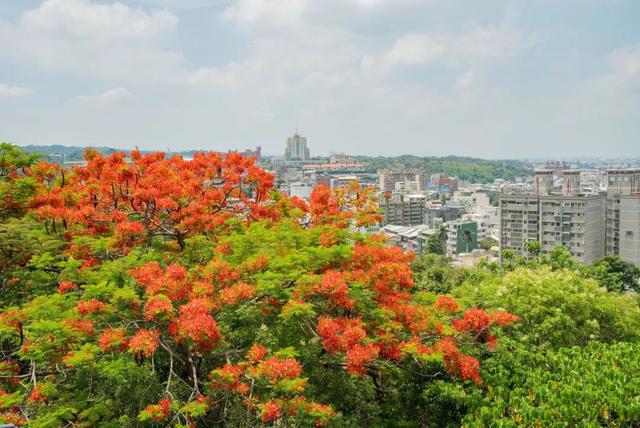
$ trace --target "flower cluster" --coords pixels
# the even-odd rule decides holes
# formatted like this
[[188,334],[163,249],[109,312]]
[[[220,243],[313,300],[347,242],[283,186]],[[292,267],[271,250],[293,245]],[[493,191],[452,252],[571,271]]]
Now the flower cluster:
[[77,310],[80,315],[83,316],[100,312],[104,310],[108,305],[96,299],[89,299],[91,300],[83,301],[79,302],[77,306]]
[[158,347],[160,334],[157,330],[140,329],[129,339],[128,344],[129,350],[137,354],[139,353],[147,356],[147,357],[151,356]]

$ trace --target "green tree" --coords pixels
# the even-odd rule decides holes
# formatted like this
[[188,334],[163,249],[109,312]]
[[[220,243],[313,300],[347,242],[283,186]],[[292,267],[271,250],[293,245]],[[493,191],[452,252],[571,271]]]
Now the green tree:
[[490,237],[486,237],[481,240],[479,244],[480,248],[484,249],[485,250],[489,250],[493,247],[498,245],[499,243],[494,239]]
[[616,255],[610,255],[603,258],[592,265],[584,269],[585,275],[596,279],[605,287],[610,291],[615,291],[619,292],[626,291],[633,291],[640,292],[640,269],[631,263],[625,261]]
[[7,143],[0,143],[0,218],[5,218],[9,216],[18,216],[23,214],[37,186],[37,181],[25,174],[34,163],[39,159],[39,155],[35,154],[27,154],[15,145]]
[[[637,398],[640,387],[640,346],[636,343],[624,343],[606,344],[594,342],[584,347],[571,347],[536,355],[527,354],[525,358],[520,358],[511,375],[517,381],[511,384],[504,384],[505,377],[496,369],[497,375],[489,380],[493,387],[484,399],[476,401],[463,423],[464,427],[509,426],[596,426],[627,427],[640,425],[640,403]],[[505,349],[498,352],[510,352],[503,359],[513,358],[513,349]]]
[[451,265],[451,258],[431,253],[424,253],[415,259],[412,263],[412,269],[416,286],[421,289],[435,293],[448,294],[451,292],[452,288],[461,284],[466,276],[466,271],[455,268]]
[[446,253],[446,249],[447,235],[448,232],[446,226],[441,225],[435,233],[430,236],[427,240],[425,248],[425,252],[434,254],[443,255]]
[[522,319],[514,328],[516,338],[528,346],[557,348],[565,346],[573,346],[584,345],[593,340],[610,343],[617,341],[632,341],[640,339],[640,310],[633,296],[616,294],[608,291],[600,286],[596,280],[584,278],[578,272],[563,270],[552,271],[549,267],[544,266],[536,269],[519,268],[503,275],[495,273],[482,278],[476,282],[468,281],[452,290],[452,294],[466,300],[471,305],[476,304],[488,309],[505,309],[518,316]]

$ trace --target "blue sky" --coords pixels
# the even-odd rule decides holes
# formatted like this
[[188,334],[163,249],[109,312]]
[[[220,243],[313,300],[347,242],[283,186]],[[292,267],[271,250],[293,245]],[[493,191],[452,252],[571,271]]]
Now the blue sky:
[[336,151],[363,154],[465,155],[492,158],[533,157],[639,157],[640,147],[640,2],[633,0],[480,0],[120,0],[0,0],[0,140],[24,144],[106,145],[121,148],[163,149],[240,149],[261,145],[269,155],[283,152],[286,137],[296,128],[307,137],[313,155]]

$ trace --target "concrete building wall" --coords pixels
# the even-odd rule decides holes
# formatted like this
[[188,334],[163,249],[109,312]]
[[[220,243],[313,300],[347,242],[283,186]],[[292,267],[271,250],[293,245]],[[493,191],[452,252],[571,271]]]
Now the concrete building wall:
[[500,197],[500,250],[511,249],[522,255],[526,255],[525,245],[527,241],[540,241],[542,253],[547,253],[562,244],[579,261],[586,264],[592,263],[605,255],[605,214],[606,200],[605,195],[579,196],[571,197],[556,195],[539,196],[533,195],[505,195]]
[[607,254],[619,255],[621,259],[640,267],[640,169],[609,169],[607,173],[607,184],[606,231],[606,246]]
[[388,224],[405,226],[412,226],[419,225],[424,223],[424,219],[426,207],[426,197],[423,195],[394,195],[390,198],[381,197],[379,204],[383,212],[383,226]]
[[500,239],[500,250],[512,250],[522,254],[525,250],[525,242],[533,240],[540,241],[539,216],[540,202],[538,197],[534,195],[504,195],[499,198],[499,209]]
[[624,260],[634,264],[640,267],[640,198],[636,196],[620,196],[619,213],[620,218],[619,227],[619,256]]

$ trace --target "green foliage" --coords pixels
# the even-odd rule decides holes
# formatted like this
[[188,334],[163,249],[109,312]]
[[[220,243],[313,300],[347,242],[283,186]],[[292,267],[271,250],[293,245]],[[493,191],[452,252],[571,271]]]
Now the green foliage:
[[37,181],[24,173],[39,159],[39,154],[26,154],[21,149],[14,145],[7,143],[0,143],[0,218],[15,217],[23,215],[33,195],[37,185]]
[[631,263],[623,261],[620,257],[613,255],[609,255],[598,261],[591,266],[585,268],[584,273],[587,276],[592,277],[598,280],[602,286],[606,287],[610,291],[615,291],[619,292],[628,291],[633,291],[640,292],[640,269]]
[[553,271],[546,266],[535,270],[520,268],[503,275],[491,275],[476,282],[468,282],[453,290],[453,294],[473,304],[489,309],[504,309],[520,317],[522,321],[513,326],[517,338],[526,345],[557,348],[565,346],[585,345],[594,340],[606,342],[625,341],[634,341],[640,339],[640,310],[633,296],[612,293],[603,288],[594,280],[585,278],[576,272],[564,270]]
[[428,237],[425,246],[424,252],[427,253],[440,255],[444,255],[446,251],[447,234],[447,230],[445,226],[441,226],[435,233]]
[[17,219],[11,218],[0,223],[0,307],[4,307],[16,305],[32,297],[49,292],[57,286],[57,274],[62,271],[62,263],[64,259],[60,252],[65,247],[65,243],[56,235],[47,234],[44,227],[40,224],[27,217]]
[[447,294],[451,293],[452,288],[460,284],[465,278],[466,272],[452,267],[450,258],[434,254],[425,253],[416,258],[412,264],[412,269],[414,273],[414,279],[416,286],[421,289],[435,293],[443,294]]
[[636,343],[624,343],[606,344],[594,342],[584,347],[563,348],[557,351],[550,351],[538,356],[519,359],[511,366],[518,381],[505,384],[507,377],[500,373],[487,379],[491,386],[483,400],[478,402],[463,422],[464,427],[505,426],[637,426],[640,422],[640,402],[637,395],[640,390],[640,346]]
[[498,245],[499,243],[495,240],[493,238],[487,237],[485,238],[484,238],[479,242],[479,246],[480,248],[485,250],[489,250],[493,247]]

